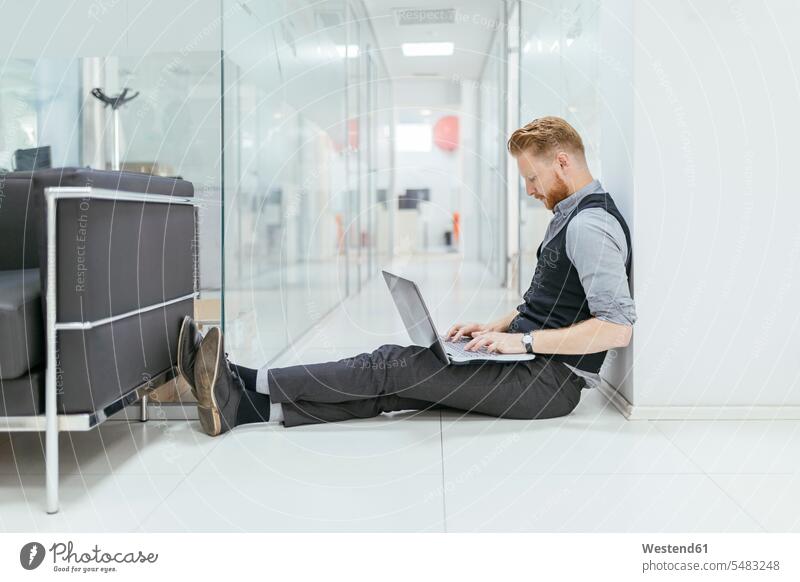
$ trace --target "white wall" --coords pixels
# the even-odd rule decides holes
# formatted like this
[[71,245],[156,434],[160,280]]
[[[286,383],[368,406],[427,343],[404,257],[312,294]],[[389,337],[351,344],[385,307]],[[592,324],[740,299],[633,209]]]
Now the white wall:
[[633,15],[634,100],[633,157],[635,294],[639,318],[635,332],[633,402],[635,406],[674,407],[800,406],[800,334],[796,301],[800,293],[800,229],[797,225],[800,203],[795,169],[800,122],[796,57],[800,54],[800,41],[795,30],[800,14],[800,4],[787,0],[765,3],[713,0],[701,2],[683,1],[635,4]]

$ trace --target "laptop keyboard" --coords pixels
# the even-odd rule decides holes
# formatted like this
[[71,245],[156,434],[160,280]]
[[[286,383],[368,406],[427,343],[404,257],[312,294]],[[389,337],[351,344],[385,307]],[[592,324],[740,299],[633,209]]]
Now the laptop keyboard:
[[495,355],[485,347],[482,347],[474,351],[468,351],[463,348],[473,338],[462,338],[455,342],[449,341],[442,337],[442,341],[444,342],[445,346],[453,355],[466,358],[478,358],[483,359],[488,355]]

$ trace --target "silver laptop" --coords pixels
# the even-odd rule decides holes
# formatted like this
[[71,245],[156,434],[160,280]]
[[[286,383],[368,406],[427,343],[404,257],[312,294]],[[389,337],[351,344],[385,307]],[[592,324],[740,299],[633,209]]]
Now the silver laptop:
[[498,362],[511,362],[535,359],[535,354],[499,354],[490,352],[485,348],[473,351],[468,351],[463,348],[472,338],[463,338],[457,342],[449,341],[438,333],[425,303],[417,286],[414,282],[385,271],[381,271],[404,324],[411,339],[415,344],[430,347],[443,362],[449,364],[462,364],[477,363],[489,361]]

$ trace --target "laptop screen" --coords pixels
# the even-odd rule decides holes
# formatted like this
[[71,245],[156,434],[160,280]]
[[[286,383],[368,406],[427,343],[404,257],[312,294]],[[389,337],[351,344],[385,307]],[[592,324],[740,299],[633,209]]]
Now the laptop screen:
[[390,273],[382,271],[394,301],[411,339],[415,344],[428,347],[440,342],[439,337],[422,298],[416,285],[411,281]]

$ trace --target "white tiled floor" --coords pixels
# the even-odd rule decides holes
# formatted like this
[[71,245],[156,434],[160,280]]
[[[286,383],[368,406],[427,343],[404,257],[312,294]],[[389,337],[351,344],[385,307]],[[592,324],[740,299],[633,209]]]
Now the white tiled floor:
[[[202,434],[196,421],[108,422],[95,432],[61,434],[61,511],[53,516],[45,514],[42,445],[38,434],[0,434],[0,531],[581,531],[800,531],[800,421],[725,421],[626,421],[597,391],[585,390],[578,408],[569,417],[537,421],[502,420],[452,411],[404,412],[363,420],[291,428],[260,424],[240,427],[215,439]],[[360,296],[353,297],[306,335],[301,343],[275,363],[280,365],[337,359],[387,343],[408,343],[381,278],[375,278]],[[483,320],[508,311],[519,302],[490,285],[491,277],[476,265],[460,263],[452,257],[406,263],[402,271],[417,279],[438,323],[443,327],[454,320]]]

